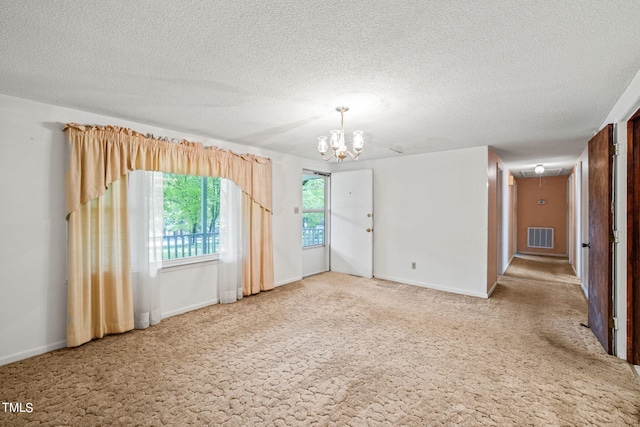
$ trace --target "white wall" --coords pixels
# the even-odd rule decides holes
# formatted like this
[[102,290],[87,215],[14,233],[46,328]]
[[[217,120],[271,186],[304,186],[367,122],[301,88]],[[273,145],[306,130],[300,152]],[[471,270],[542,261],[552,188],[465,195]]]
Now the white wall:
[[0,178],[3,183],[0,187],[0,199],[2,203],[0,214],[0,364],[64,346],[66,321],[66,233],[64,179],[66,143],[55,114],[44,106],[2,97],[0,101]]
[[576,164],[579,165],[580,179],[581,186],[580,191],[580,210],[579,210],[581,229],[579,235],[580,235],[577,250],[581,259],[580,270],[578,276],[581,280],[581,287],[586,298],[588,298],[588,293],[589,281],[588,274],[589,262],[588,249],[582,247],[582,243],[589,243],[589,195],[588,186],[589,180],[588,147],[584,149]]
[[[502,270],[501,275],[506,271],[516,252],[516,240],[517,236],[515,235],[516,225],[515,221],[516,215],[516,210],[515,205],[517,201],[516,199],[517,187],[516,180],[511,171],[505,167],[503,170],[503,210],[502,217],[503,221],[502,242],[503,247],[502,252]],[[511,177],[513,180],[512,185],[508,184]]]
[[218,273],[218,264],[216,260],[203,263],[187,264],[167,268],[163,268],[161,280],[161,318],[166,318],[217,303],[219,302],[217,281]]
[[574,167],[568,180],[568,241],[569,261],[573,269],[575,274],[578,278],[582,278],[582,255],[583,249],[581,248],[582,236],[582,223],[581,218],[582,192],[582,167],[580,162],[577,162]]
[[[62,130],[65,123],[74,122],[86,124],[115,125],[131,128],[140,132],[185,139],[232,150],[238,153],[251,153],[271,157],[273,161],[273,221],[275,281],[277,286],[302,278],[301,223],[299,214],[294,214],[294,207],[300,207],[302,169],[327,171],[328,165],[321,161],[314,161],[203,137],[70,109],[0,95],[0,177],[3,183],[0,190],[3,207],[0,211],[0,292],[0,365],[65,346],[66,310],[66,230],[64,185],[67,140]],[[162,313],[164,317],[216,302],[215,263],[163,271]],[[210,275],[213,281],[203,280]]]
[[[336,165],[333,170],[373,169],[374,185],[374,276],[380,278],[463,294],[483,297],[487,297],[487,277],[488,175],[487,169],[488,151],[487,146],[474,148],[351,163]],[[411,262],[416,262],[417,269],[411,269]]]
[[328,246],[322,246],[320,247],[307,247],[302,249],[303,265],[303,276],[305,277],[321,273],[327,271],[328,258],[327,253]]
[[615,331],[615,354],[622,359],[626,359],[627,333],[626,329],[627,315],[627,302],[626,298],[627,286],[627,271],[626,267],[627,257],[627,201],[626,197],[627,189],[627,122],[640,107],[640,70],[638,72],[612,109],[600,128],[610,123],[615,124],[614,138],[619,145],[619,154],[616,158],[617,177],[615,184],[616,197],[615,201],[616,209],[615,220],[619,234],[619,242],[614,246],[615,256],[614,275],[615,273],[614,287],[615,299],[614,314],[618,319],[619,329]]

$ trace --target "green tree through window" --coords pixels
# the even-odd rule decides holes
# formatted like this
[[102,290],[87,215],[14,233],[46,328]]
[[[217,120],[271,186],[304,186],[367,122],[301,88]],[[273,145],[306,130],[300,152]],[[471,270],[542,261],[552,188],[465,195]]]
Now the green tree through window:
[[220,179],[216,178],[173,174],[164,174],[164,220],[163,259],[171,259],[211,254],[219,252],[218,224],[220,209]]
[[303,237],[302,235],[303,246],[325,245],[325,191],[326,177],[313,175],[304,175],[302,185],[302,215]]

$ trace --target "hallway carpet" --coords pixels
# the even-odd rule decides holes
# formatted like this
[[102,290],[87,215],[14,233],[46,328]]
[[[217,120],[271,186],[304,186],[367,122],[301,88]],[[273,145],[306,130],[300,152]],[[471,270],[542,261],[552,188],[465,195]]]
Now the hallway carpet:
[[72,349],[64,349],[0,367],[0,401],[32,404],[32,412],[13,413],[0,411],[0,426],[46,425],[239,426],[610,426],[640,425],[640,385],[632,367],[620,359],[606,355],[590,331],[579,324],[586,321],[587,303],[575,278],[552,272],[562,260],[516,258],[490,299],[480,299],[381,280],[360,278],[334,273],[321,274],[250,297],[232,305],[216,305],[167,319],[150,329],[112,336]]

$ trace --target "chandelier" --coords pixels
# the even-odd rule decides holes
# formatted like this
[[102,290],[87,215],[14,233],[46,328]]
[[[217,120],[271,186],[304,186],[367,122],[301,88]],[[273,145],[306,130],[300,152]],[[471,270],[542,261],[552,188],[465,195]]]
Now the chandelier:
[[[318,150],[325,161],[335,158],[337,162],[342,162],[348,155],[353,161],[357,160],[363,148],[364,143],[363,136],[363,131],[357,130],[353,132],[352,152],[349,151],[345,143],[344,128],[344,113],[350,109],[345,106],[340,106],[335,109],[341,114],[341,129],[330,130],[331,136],[328,143],[327,140],[327,136],[322,136],[318,137]],[[330,147],[333,152],[327,157],[325,157]]]

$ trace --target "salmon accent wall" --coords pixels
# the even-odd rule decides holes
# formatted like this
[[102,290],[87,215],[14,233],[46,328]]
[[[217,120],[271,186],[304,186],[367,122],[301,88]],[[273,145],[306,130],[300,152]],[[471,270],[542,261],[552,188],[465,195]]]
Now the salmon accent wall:
[[[554,255],[567,255],[567,184],[568,176],[552,176],[554,177],[517,178],[517,251],[521,253],[534,253]],[[527,247],[527,233],[528,227],[554,227],[554,249],[536,248]],[[539,204],[539,200],[544,200],[545,204]]]

